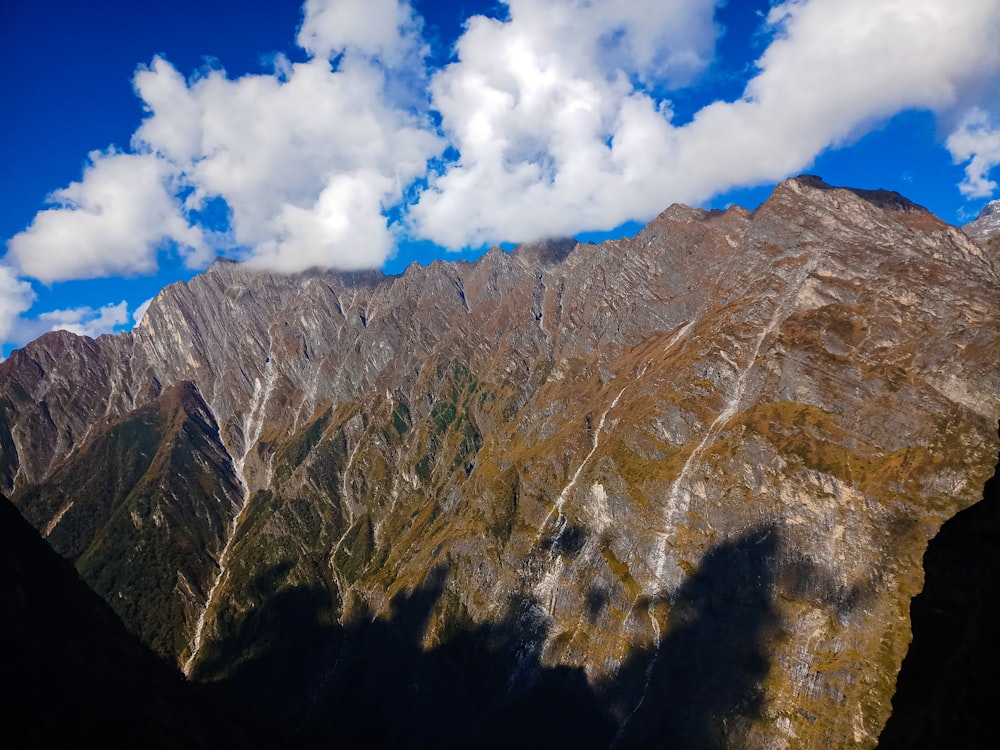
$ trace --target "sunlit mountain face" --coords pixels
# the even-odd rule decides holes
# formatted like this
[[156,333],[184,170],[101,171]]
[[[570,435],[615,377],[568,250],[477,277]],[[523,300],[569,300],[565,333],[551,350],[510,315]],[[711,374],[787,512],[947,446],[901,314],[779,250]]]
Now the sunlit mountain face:
[[924,548],[945,521],[980,500],[996,461],[1000,396],[997,255],[988,235],[971,238],[897,193],[837,188],[805,175],[780,184],[759,208],[709,211],[673,204],[632,237],[594,244],[558,239],[490,251],[476,261],[415,265],[395,277],[375,271],[279,273],[225,260],[157,295],[136,331],[93,339],[64,331],[46,334],[0,363],[0,483],[18,510],[148,647],[194,683],[213,686],[248,717],[295,744],[407,747],[573,743],[581,747],[874,747],[891,711],[897,675],[911,639],[910,599],[922,589]]

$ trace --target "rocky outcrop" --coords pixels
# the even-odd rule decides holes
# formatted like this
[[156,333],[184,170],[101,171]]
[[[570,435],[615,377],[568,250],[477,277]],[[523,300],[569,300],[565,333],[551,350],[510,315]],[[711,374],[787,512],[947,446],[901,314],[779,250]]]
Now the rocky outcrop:
[[[895,193],[834,189],[814,177],[784,182],[758,210],[704,211],[673,205],[633,238],[589,246],[552,241],[463,262],[413,266],[400,276],[319,273],[279,277],[221,261],[190,282],[165,288],[134,333],[94,340],[48,334],[0,364],[0,474],[19,509],[148,642],[198,680],[227,680],[292,725],[323,738],[352,725],[354,738],[385,725],[385,715],[346,700],[344,691],[392,650],[394,681],[440,697],[471,668],[484,692],[463,704],[466,717],[497,727],[530,715],[531,695],[575,696],[561,716],[592,716],[594,746],[641,746],[664,736],[685,746],[872,747],[889,713],[896,673],[909,644],[909,601],[921,588],[923,550],[945,520],[977,500],[997,454],[999,277],[990,251]],[[400,694],[370,685],[357,693],[393,702]]]

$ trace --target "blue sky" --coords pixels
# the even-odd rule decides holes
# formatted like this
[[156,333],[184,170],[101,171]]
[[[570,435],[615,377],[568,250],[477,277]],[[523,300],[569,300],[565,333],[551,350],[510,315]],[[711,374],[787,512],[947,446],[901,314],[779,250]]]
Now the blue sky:
[[175,2],[145,6],[60,1],[0,5],[0,96],[5,105],[0,192],[0,339],[5,353],[53,327],[95,334],[130,328],[141,305],[167,283],[192,277],[219,254],[288,273],[311,267],[402,269],[415,260],[474,257],[487,246],[561,234],[593,240],[632,232],[673,201],[718,208],[735,202],[754,208],[782,178],[809,170],[833,184],[897,190],[954,224],[967,222],[996,193],[995,169],[1000,159],[1000,0],[794,0],[790,2],[687,0],[513,0],[509,3],[352,0]]

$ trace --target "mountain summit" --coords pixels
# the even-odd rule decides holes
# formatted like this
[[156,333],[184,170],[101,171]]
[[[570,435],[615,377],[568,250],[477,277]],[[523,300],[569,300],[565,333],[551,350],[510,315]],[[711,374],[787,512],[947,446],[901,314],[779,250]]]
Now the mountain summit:
[[1000,200],[994,200],[987,203],[980,212],[975,220],[965,225],[963,229],[970,237],[986,239],[1000,235]]
[[1000,277],[991,255],[965,235],[895,193],[841,189],[806,175],[781,184],[758,210],[707,211],[672,205],[633,238],[592,245],[550,241],[465,262],[411,266],[404,274],[311,272],[283,277],[224,262],[156,297],[136,332],[92,339],[49,333],[0,363],[0,489],[141,638],[195,680],[221,682],[305,742],[424,747],[575,742],[583,747],[705,746],[788,747],[873,746],[889,713],[897,672],[910,640],[909,604],[923,584],[922,554],[942,523],[978,500],[995,461],[1000,410]]

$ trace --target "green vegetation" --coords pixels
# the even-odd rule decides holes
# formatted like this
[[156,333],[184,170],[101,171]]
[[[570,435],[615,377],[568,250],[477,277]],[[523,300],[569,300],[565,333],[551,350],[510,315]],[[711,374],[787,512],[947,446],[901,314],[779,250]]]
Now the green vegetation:
[[617,580],[621,583],[624,588],[626,595],[629,599],[634,599],[641,594],[642,588],[631,574],[628,565],[618,559],[609,544],[602,544],[600,551],[602,557]]
[[334,563],[345,578],[351,582],[357,581],[368,567],[372,559],[374,548],[374,534],[370,515],[365,514],[352,525],[345,536],[334,559]]
[[[742,415],[741,422],[747,428],[770,442],[777,451],[787,456],[795,456],[806,467],[863,487],[883,481],[889,473],[913,482],[912,470],[921,467],[929,459],[929,451],[921,446],[907,448],[888,454],[877,451],[872,447],[861,444],[836,423],[832,415],[808,404],[789,402],[772,402],[754,406]],[[908,470],[900,473],[896,470],[904,468]]]
[[158,409],[154,406],[143,410],[95,437],[74,461],[63,465],[44,485],[27,487],[14,498],[27,519],[40,526],[42,519],[52,518],[61,510],[72,504],[61,522],[55,526],[48,540],[55,550],[72,561],[78,559],[93,542],[94,537],[116,509],[120,507],[153,464],[164,429]]
[[455,402],[450,401],[437,401],[431,412],[431,417],[434,423],[437,434],[444,434],[455,420],[457,414]]
[[313,421],[300,433],[298,437],[281,449],[278,453],[275,460],[275,476],[279,478],[285,477],[302,464],[310,452],[319,444],[326,426],[330,419],[333,410],[329,409]]
[[410,427],[411,421],[410,411],[405,403],[399,402],[396,405],[392,413],[392,423],[394,428],[399,436],[404,435]]

